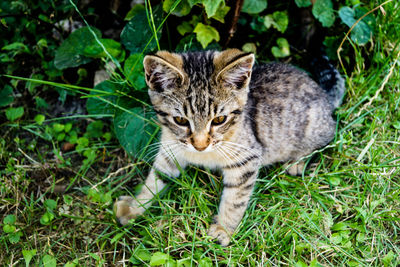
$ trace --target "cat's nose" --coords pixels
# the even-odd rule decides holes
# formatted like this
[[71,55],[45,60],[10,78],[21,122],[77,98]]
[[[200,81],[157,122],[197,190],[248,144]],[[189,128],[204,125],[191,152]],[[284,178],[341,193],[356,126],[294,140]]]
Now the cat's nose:
[[191,138],[191,142],[194,148],[199,151],[203,151],[209,146],[210,142],[210,138],[208,134],[204,134],[204,133],[202,134],[193,134],[193,136]]

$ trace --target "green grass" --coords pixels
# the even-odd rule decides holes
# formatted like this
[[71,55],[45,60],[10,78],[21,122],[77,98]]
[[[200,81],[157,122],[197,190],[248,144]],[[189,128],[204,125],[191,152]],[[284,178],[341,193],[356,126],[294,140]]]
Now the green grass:
[[[343,104],[336,113],[339,123],[337,134],[331,145],[310,157],[307,169],[301,177],[287,176],[280,165],[264,168],[247,211],[230,245],[225,248],[216,244],[206,235],[212,216],[216,212],[222,187],[220,175],[193,167],[184,171],[179,179],[173,181],[166,192],[158,196],[152,208],[130,225],[123,227],[117,224],[112,209],[112,201],[120,195],[133,194],[135,185],[146,177],[149,165],[143,161],[132,164],[129,158],[115,141],[106,141],[100,137],[91,139],[92,145],[104,152],[85,164],[81,162],[82,158],[76,151],[61,153],[61,142],[38,141],[32,145],[38,133],[44,134],[44,127],[28,121],[17,124],[3,124],[1,132],[3,137],[0,143],[0,159],[2,167],[0,182],[0,216],[2,227],[0,234],[0,263],[12,266],[25,265],[27,251],[36,250],[31,260],[31,266],[38,266],[47,260],[55,259],[60,266],[75,261],[76,266],[111,265],[133,265],[145,266],[157,260],[183,266],[330,266],[398,266],[400,262],[400,173],[400,111],[399,36],[392,28],[400,24],[399,3],[392,2],[384,6],[387,16],[377,12],[378,31],[374,37],[374,43],[366,48],[351,46],[354,50],[347,57],[356,57],[356,67],[347,75],[347,93]],[[16,222],[8,221],[7,215],[15,215]],[[56,200],[56,208],[52,206],[48,199]],[[95,118],[85,116],[85,120],[92,122]],[[105,133],[109,126],[105,125]]]

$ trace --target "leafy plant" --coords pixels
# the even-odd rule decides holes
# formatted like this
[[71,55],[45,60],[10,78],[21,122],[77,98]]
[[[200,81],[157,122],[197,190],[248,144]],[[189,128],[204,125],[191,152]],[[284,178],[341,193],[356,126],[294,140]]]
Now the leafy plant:
[[23,234],[22,233],[18,228],[16,225],[16,219],[15,215],[8,215],[4,217],[3,222],[3,230],[5,234],[7,234],[8,241],[12,244],[14,244],[18,243]]

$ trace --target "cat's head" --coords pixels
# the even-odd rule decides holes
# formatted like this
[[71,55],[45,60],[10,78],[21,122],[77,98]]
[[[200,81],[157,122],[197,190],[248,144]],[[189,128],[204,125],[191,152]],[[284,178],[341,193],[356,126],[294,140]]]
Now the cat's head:
[[209,51],[177,54],[164,51],[160,51],[153,55],[149,55],[144,58],[145,72],[150,98],[164,131],[169,131],[174,139],[191,151],[212,151],[217,144],[222,141],[229,141],[238,129],[238,123],[242,118],[242,113],[247,101],[249,84],[255,55],[248,53],[244,53],[236,49],[232,49],[221,52]]

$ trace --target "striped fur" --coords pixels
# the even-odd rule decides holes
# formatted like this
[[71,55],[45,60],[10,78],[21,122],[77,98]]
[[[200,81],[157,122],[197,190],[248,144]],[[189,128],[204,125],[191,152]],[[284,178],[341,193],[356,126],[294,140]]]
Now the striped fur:
[[[161,173],[175,178],[180,174],[177,166],[184,167],[190,164],[222,169],[224,177],[223,182],[224,187],[218,212],[208,233],[225,246],[229,244],[231,235],[240,223],[246,209],[255,184],[259,167],[277,162],[293,162],[328,143],[333,137],[335,130],[335,123],[331,115],[337,103],[330,102],[331,97],[303,72],[291,66],[277,63],[253,66],[254,56],[233,49],[221,52],[211,51],[177,54],[162,51],[154,55],[145,57],[144,63],[149,94],[162,128],[160,149],[149,175],[141,192],[135,197],[122,197],[114,205],[116,216],[123,225],[131,219],[144,212],[149,206],[153,197],[165,187],[166,183],[161,177]],[[290,174],[297,175],[302,172],[304,164],[301,162],[287,169]]]

